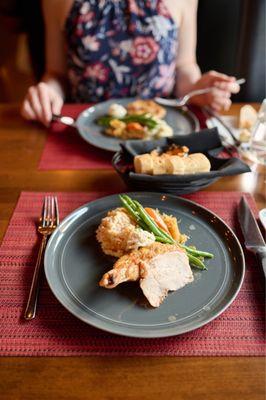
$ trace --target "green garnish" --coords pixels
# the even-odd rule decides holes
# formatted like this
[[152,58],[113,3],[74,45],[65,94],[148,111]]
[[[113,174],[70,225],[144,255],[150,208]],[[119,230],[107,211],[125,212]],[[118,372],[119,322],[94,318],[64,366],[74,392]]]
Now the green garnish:
[[[147,231],[153,233],[156,241],[163,243],[170,244],[175,244],[176,242],[170,235],[159,227],[146,211],[142,205],[137,201],[132,199],[126,195],[119,195],[122,204],[136,222],[142,229]],[[184,249],[186,252],[191,266],[195,267],[199,269],[203,270],[207,269],[203,262],[205,258],[212,258],[215,256],[211,253],[202,251],[197,249],[193,246],[188,246],[178,243],[180,247]]]
[[127,116],[121,118],[117,118],[112,116],[106,115],[99,117],[96,121],[97,124],[104,127],[108,127],[110,126],[110,122],[115,119],[124,122],[124,123],[137,122],[144,126],[147,126],[149,130],[150,129],[154,129],[158,124],[159,123],[147,114],[143,114],[139,115],[125,115]]

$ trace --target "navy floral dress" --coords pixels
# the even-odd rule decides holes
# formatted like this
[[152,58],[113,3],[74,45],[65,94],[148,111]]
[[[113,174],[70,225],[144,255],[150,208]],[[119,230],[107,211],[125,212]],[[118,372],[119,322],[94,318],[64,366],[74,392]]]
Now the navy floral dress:
[[68,74],[72,90],[72,100],[77,102],[98,101],[114,98],[139,95],[144,98],[152,98],[156,96],[166,96],[172,93],[175,83],[176,60],[178,40],[178,29],[163,1],[159,0],[75,0],[66,22],[66,36],[67,46]]

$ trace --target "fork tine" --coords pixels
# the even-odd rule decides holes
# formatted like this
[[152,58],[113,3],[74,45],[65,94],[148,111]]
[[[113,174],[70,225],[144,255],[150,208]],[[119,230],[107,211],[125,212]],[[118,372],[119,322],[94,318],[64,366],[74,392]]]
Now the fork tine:
[[46,216],[45,223],[45,227],[48,227],[49,225],[50,208],[50,196],[47,196],[47,201]]
[[48,197],[46,196],[45,196],[43,204],[42,215],[41,219],[42,219],[41,223],[43,228],[44,227],[46,226],[47,218],[48,201]]
[[48,227],[52,226],[53,219],[52,218],[52,199],[50,195],[48,198],[48,212],[47,225]]
[[59,212],[58,203],[57,196],[54,197],[55,212],[56,226],[60,225],[59,224]]
[[54,196],[52,196],[51,199],[51,218],[50,225],[52,228],[55,224],[55,209],[54,200]]

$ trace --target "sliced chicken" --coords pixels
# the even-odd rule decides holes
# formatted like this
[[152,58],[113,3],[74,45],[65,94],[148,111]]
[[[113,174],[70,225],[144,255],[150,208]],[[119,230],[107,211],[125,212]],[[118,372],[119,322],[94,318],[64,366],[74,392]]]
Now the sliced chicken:
[[180,288],[193,281],[193,276],[186,253],[177,244],[173,245],[163,244],[155,242],[148,247],[135,250],[119,259],[114,265],[113,269],[103,275],[99,285],[109,289],[111,289],[123,282],[140,280],[140,286],[144,294],[152,306],[158,307],[167,295],[168,291],[178,290]]
[[183,287],[194,280],[192,272],[188,262],[188,258],[186,254],[174,249],[173,250],[159,255],[147,262],[142,262],[140,273],[140,286],[149,303],[154,307],[159,307],[167,295],[169,291],[175,291]]

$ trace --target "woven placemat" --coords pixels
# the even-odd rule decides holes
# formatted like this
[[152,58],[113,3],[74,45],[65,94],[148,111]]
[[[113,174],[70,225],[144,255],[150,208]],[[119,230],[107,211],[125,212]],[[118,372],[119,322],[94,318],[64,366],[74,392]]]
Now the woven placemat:
[[[141,339],[129,338],[113,335],[89,326],[74,317],[55,299],[46,282],[42,284],[37,318],[30,322],[24,321],[22,317],[29,289],[37,254],[38,242],[35,224],[40,212],[45,193],[36,193],[22,192],[0,249],[0,319],[0,355],[45,356],[110,355],[197,356],[265,355],[264,328],[265,319],[264,310],[264,298],[263,275],[254,257],[246,253],[247,268],[244,283],[240,292],[233,304],[219,317],[207,325],[190,333],[168,338],[152,339]],[[236,224],[235,213],[236,207],[242,194],[235,192],[201,192],[186,197],[203,205],[218,214],[234,229],[242,241],[242,237]],[[57,193],[62,218],[74,209],[87,202],[105,195],[107,193],[86,193]],[[247,195],[250,206],[255,211],[255,204],[251,196]]]
[[[111,159],[112,160],[113,153],[96,148],[85,142],[79,135],[75,128],[65,126],[65,125],[55,122],[51,126],[49,130],[39,163],[38,170],[73,170],[96,169],[112,169]],[[75,118],[84,110],[90,106],[87,104],[67,104],[63,106],[62,115],[66,115]]]

